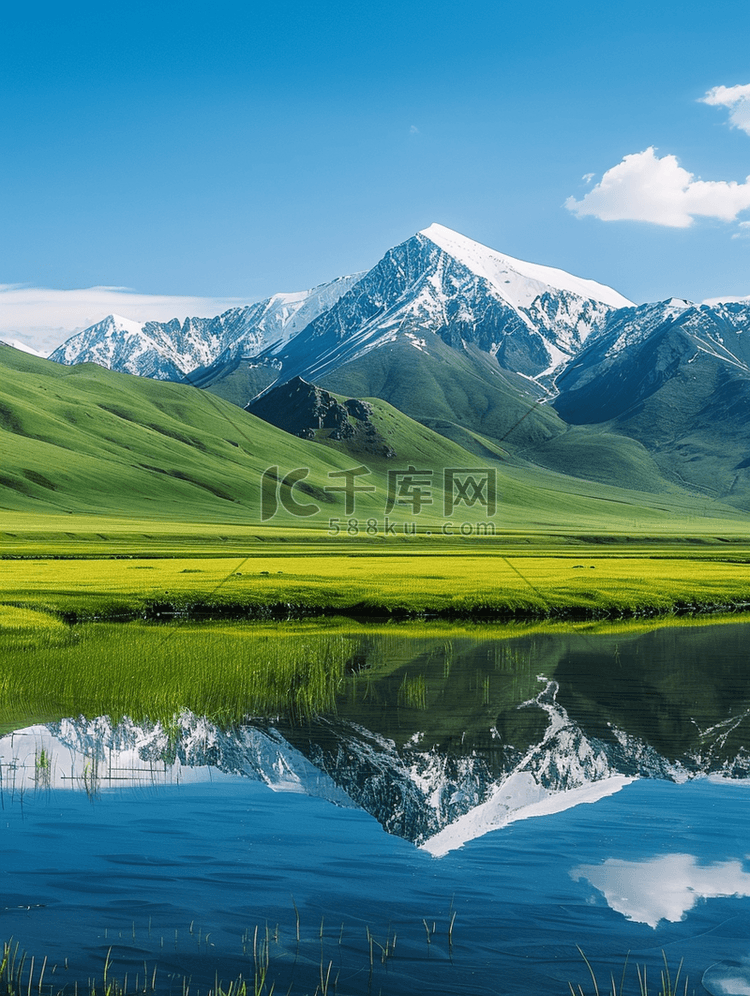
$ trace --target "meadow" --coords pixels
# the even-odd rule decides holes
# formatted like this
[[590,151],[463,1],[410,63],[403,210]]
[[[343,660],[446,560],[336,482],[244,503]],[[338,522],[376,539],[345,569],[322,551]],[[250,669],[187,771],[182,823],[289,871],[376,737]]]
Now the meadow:
[[172,612],[194,615],[298,616],[308,613],[346,614],[359,617],[544,618],[619,616],[705,610],[718,607],[743,608],[750,603],[750,545],[701,546],[658,544],[617,544],[529,549],[467,546],[454,552],[428,542],[396,552],[351,546],[350,552],[328,547],[269,543],[223,553],[185,556],[136,553],[102,559],[95,556],[14,557],[1,561],[0,602],[57,613],[70,621],[95,618],[161,618]]
[[[598,437],[586,463],[573,445],[561,443],[558,470],[530,463],[526,454],[474,434],[461,433],[462,446],[374,398],[381,435],[396,455],[391,458],[326,440],[325,444],[295,437],[214,396],[187,386],[118,374],[89,363],[67,368],[0,345],[0,452],[0,553],[23,546],[24,537],[35,535],[44,553],[75,536],[111,548],[127,535],[150,550],[155,543],[182,544],[230,543],[234,537],[293,541],[304,534],[325,539],[332,518],[348,538],[353,516],[340,490],[342,472],[364,465],[367,488],[357,490],[355,540],[384,544],[408,544],[416,535],[458,540],[462,524],[476,536],[476,526],[490,526],[496,535],[635,535],[748,537],[746,511],[711,492],[690,493],[632,458],[632,441]],[[497,507],[490,515],[481,502],[463,501],[443,517],[446,468],[489,468],[496,476]],[[385,518],[392,472],[403,472],[410,464],[431,476],[430,500],[412,516],[408,501],[399,502],[390,518],[398,528],[386,534]],[[291,487],[283,483],[286,474],[296,468],[309,472],[296,486],[296,497],[316,512],[300,516],[288,509]]]

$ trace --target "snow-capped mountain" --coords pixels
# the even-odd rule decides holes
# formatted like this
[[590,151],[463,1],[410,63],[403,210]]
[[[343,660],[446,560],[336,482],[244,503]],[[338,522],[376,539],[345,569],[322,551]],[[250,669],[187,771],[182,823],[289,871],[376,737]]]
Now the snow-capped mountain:
[[9,346],[27,354],[43,358],[47,358],[47,354],[36,349],[16,339],[9,339],[5,340],[0,340],[0,344]]
[[95,325],[71,337],[50,355],[50,359],[66,364],[94,362],[107,368],[162,380],[180,380],[195,369],[208,366],[223,354],[225,363],[235,354],[255,355],[271,344],[280,344],[292,337],[323,311],[331,307],[358,279],[359,274],[339,278],[307,291],[277,294],[270,298],[245,307],[231,309],[214,318],[188,318],[183,321],[137,323],[117,315],[111,315]]
[[92,362],[107,368],[163,380],[173,380],[182,377],[181,367],[185,350],[178,354],[170,346],[169,339],[160,323],[149,323],[151,331],[147,334],[139,323],[114,314],[108,316],[100,322],[71,337],[50,355],[50,359],[68,365],[85,362]]
[[627,307],[632,303],[611,288],[591,280],[576,277],[560,269],[522,261],[500,253],[439,224],[435,223],[418,233],[434,243],[477,275],[487,280],[507,303],[516,308],[528,308],[540,297],[553,291],[567,292],[581,299],[600,302],[614,308]]
[[[623,402],[631,405],[648,392],[654,390],[674,373],[675,364],[679,362],[695,363],[701,356],[750,374],[750,303],[720,303],[713,306],[693,304],[687,301],[673,298],[667,301],[621,310],[611,316],[606,328],[606,332],[568,364],[557,380],[558,390],[567,393],[582,390],[588,383],[597,382],[600,386],[602,377],[616,372],[618,379],[622,383],[623,365],[638,368],[642,380],[633,395],[633,377],[629,378]],[[651,363],[633,364],[633,355],[645,348],[657,351]],[[608,390],[601,399],[611,410],[618,406]],[[667,340],[673,344],[671,350],[663,345]]]
[[703,732],[698,729],[679,757],[667,758],[641,736],[611,725],[605,738],[587,729],[558,702],[559,684],[542,678],[539,694],[516,707],[546,716],[543,732],[518,750],[501,750],[496,729],[487,733],[499,745],[496,752],[425,747],[416,736],[400,746],[388,737],[347,720],[321,718],[302,726],[256,722],[225,730],[185,710],[167,730],[159,723],[112,722],[108,717],[71,719],[21,730],[0,739],[0,761],[15,772],[7,793],[55,787],[86,791],[90,796],[113,786],[185,783],[216,778],[218,773],[243,776],[278,791],[302,792],[344,807],[359,807],[372,815],[389,832],[440,856],[472,839],[520,819],[557,812],[613,794],[637,777],[681,782],[711,773],[725,778],[747,778],[750,764],[746,749],[727,746],[728,735],[747,726],[748,714],[743,710]]
[[388,251],[372,269],[296,294],[285,294],[211,318],[140,325],[112,316],[67,341],[50,358],[66,363],[90,360],[118,370],[168,380],[185,380],[245,407],[272,388],[301,378],[317,387],[352,398],[378,397],[448,436],[457,428],[481,434],[517,454],[558,471],[629,486],[624,461],[612,457],[607,473],[599,470],[601,451],[578,431],[572,451],[549,453],[550,443],[570,434],[570,426],[597,425],[616,443],[625,436],[647,448],[646,460],[655,460],[652,487],[666,485],[664,479],[746,507],[750,493],[750,302],[741,300],[698,305],[678,299],[636,306],[610,287],[549,267],[512,258],[435,223]]
[[721,303],[711,306],[674,299],[615,312],[604,334],[585,346],[557,377],[554,407],[566,422],[578,425],[606,425],[610,430],[631,436],[649,449],[664,475],[678,483],[696,487],[713,497],[744,503],[750,477],[750,303]]
[[190,318],[183,321],[135,323],[114,315],[66,340],[50,357],[65,364],[90,361],[125,372],[174,381],[197,370],[201,383],[210,381],[241,358],[271,367],[284,381],[297,374],[311,380],[398,338],[429,352],[425,336],[436,335],[454,348],[470,343],[496,358],[501,368],[533,377],[560,369],[591,335],[601,332],[613,310],[632,304],[611,288],[551,267],[521,261],[502,254],[436,223],[389,251],[369,272],[339,278],[303,293],[277,295],[256,304],[230,310],[214,318]]
[[363,272],[337,278],[310,290],[296,293],[278,294],[260,304],[253,319],[252,329],[232,340],[215,360],[219,364],[229,362],[236,357],[254,357],[264,348],[279,348],[298,334],[312,321],[330,308],[362,278]]
[[352,289],[290,341],[268,348],[256,360],[280,366],[279,380],[285,381],[296,375],[313,381],[394,341],[407,341],[416,349],[430,354],[432,336],[457,349],[472,345],[495,358],[501,368],[532,377],[551,373],[570,359],[591,335],[601,332],[614,311],[631,303],[612,289],[553,268],[523,262],[501,254],[435,223],[390,251]]

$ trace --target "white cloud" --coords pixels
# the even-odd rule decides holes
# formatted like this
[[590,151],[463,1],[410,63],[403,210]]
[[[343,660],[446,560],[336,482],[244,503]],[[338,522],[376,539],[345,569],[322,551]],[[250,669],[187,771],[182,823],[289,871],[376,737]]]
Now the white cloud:
[[750,896],[750,876],[739,861],[728,861],[699,866],[695,857],[685,854],[672,854],[640,862],[609,859],[599,866],[582,865],[570,872],[571,877],[577,880],[585,878],[597,889],[603,893],[609,906],[630,920],[645,923],[655,929],[661,919],[676,922],[684,918],[685,914],[694,907],[698,899],[725,896]]
[[116,287],[98,287],[70,290],[0,285],[0,340],[15,339],[47,355],[72,334],[101,320],[113,312],[139,322],[151,320],[167,321],[173,318],[200,317],[213,317],[230,308],[247,304],[245,299],[140,294],[126,288]]
[[712,307],[722,304],[736,303],[745,304],[750,304],[750,296],[740,296],[728,294],[724,296],[715,297],[703,300],[701,303]]
[[652,146],[642,152],[625,156],[621,162],[604,173],[600,182],[579,201],[569,196],[564,206],[579,217],[591,215],[605,221],[628,220],[644,221],[670,227],[686,228],[692,225],[696,216],[710,217],[725,221],[733,221],[740,212],[750,208],[750,176],[742,184],[735,181],[702,181],[680,166],[675,155],[657,157]]
[[746,221],[744,222],[740,222],[738,226],[738,230],[732,237],[733,239],[746,238],[750,238],[750,221]]
[[723,86],[717,86],[708,91],[700,101],[713,106],[722,106],[730,108],[730,122],[732,126],[740,129],[750,135],[750,84],[727,87]]

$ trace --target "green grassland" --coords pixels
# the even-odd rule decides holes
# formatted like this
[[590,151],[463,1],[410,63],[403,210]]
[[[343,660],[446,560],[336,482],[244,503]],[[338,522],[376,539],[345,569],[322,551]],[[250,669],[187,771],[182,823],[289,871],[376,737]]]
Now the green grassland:
[[629,616],[681,610],[699,611],[716,605],[742,607],[750,603],[750,546],[733,549],[730,561],[725,550],[638,551],[606,550],[593,554],[590,548],[556,553],[466,549],[459,555],[433,550],[369,553],[353,547],[351,553],[331,552],[311,547],[306,550],[285,550],[280,543],[275,549],[254,549],[224,556],[81,558],[25,558],[4,560],[0,574],[0,602],[60,613],[71,619],[158,616],[174,611],[192,614],[298,615],[310,610],[366,617],[387,616],[410,617],[437,614],[447,618],[495,617],[542,618]]
[[[296,438],[217,398],[191,387],[113,373],[91,364],[68,368],[0,346],[0,603],[38,607],[80,618],[177,611],[324,611],[356,614],[544,616],[626,614],[750,602],[750,532],[746,515],[666,483],[662,491],[627,489],[532,466],[467,432],[461,436],[472,451],[379,402],[374,415],[379,434],[397,451],[394,461],[369,453],[362,481],[375,490],[357,493],[355,513],[348,512],[335,475],[360,463],[346,448]],[[443,509],[442,470],[476,467],[480,445],[483,463],[498,475],[498,508],[491,518],[480,502],[454,508],[449,518]],[[421,511],[397,503],[390,515],[391,532],[386,531],[385,503],[394,466],[432,470],[436,486]],[[294,467],[310,470],[295,488],[296,499],[318,510],[303,517],[283,507],[291,492],[278,481]],[[262,521],[263,496],[277,512]],[[279,467],[276,481],[265,471]]]
[[[328,489],[343,482],[328,476],[361,464],[371,471],[359,481],[375,490],[356,494],[355,516],[362,522],[375,517],[382,528],[390,471],[412,466],[433,472],[432,500],[416,516],[409,504],[396,506],[391,519],[425,532],[443,528],[442,472],[446,468],[476,468],[479,437],[464,435],[473,452],[378,401],[375,417],[380,434],[397,453],[391,461],[373,454],[357,459],[345,448],[297,438],[262,421],[226,401],[192,387],[114,373],[90,363],[68,368],[0,345],[0,509],[5,512],[103,516],[144,520],[285,527],[294,533],[301,528],[327,534],[329,519],[347,516],[343,494]],[[499,506],[492,520],[497,531],[583,530],[589,532],[744,532],[748,526],[746,516],[730,507],[664,483],[660,491],[616,487],[533,466],[507,454],[502,447],[486,445],[481,466],[491,466],[497,473]],[[299,467],[310,472],[297,486],[297,497],[319,510],[310,516],[296,516],[279,504],[277,515],[261,524],[261,490],[273,490],[273,481],[263,473],[276,465],[279,478]],[[456,522],[475,523],[487,518],[482,504],[462,505]],[[5,514],[2,532],[15,532],[8,518]]]

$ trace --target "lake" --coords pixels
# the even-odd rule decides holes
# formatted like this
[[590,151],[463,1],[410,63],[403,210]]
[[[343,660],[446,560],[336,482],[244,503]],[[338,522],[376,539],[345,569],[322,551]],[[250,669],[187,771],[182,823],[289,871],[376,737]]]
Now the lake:
[[630,951],[624,992],[639,992],[634,963],[648,965],[650,991],[656,993],[664,955],[674,975],[681,960],[691,993],[750,994],[750,843],[748,839],[750,692],[746,623],[718,625],[514,630],[486,627],[452,637],[442,630],[357,631],[334,713],[306,722],[258,719],[225,728],[186,711],[169,724],[77,717],[19,730],[0,739],[0,935],[35,957],[34,991],[46,956],[43,988],[100,978],[109,953],[111,976],[163,992],[203,992],[243,975],[251,992],[366,994],[463,993],[551,994],[594,989],[579,946],[593,965],[603,994],[611,971],[618,981]]

